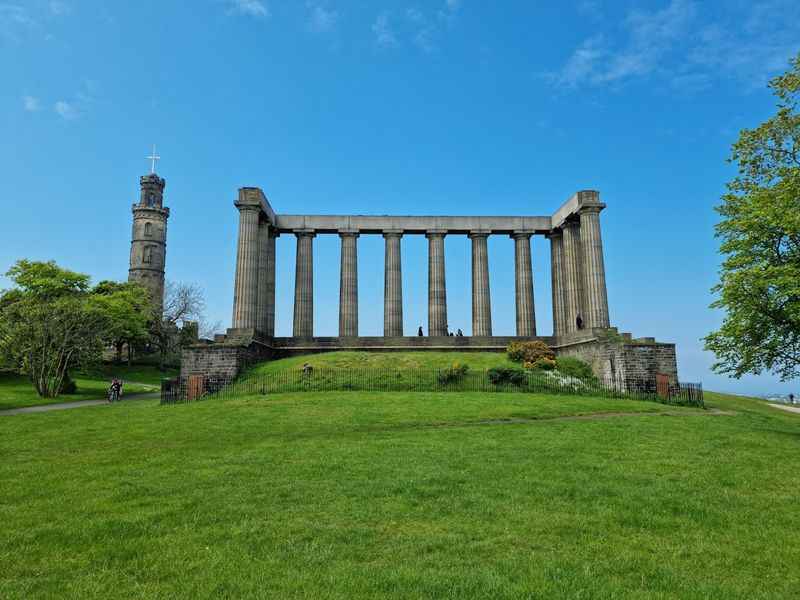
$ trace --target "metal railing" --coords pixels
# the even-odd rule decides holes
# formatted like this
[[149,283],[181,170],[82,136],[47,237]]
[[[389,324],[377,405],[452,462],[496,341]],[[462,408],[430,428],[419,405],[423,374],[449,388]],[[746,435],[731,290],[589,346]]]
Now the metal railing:
[[617,379],[579,378],[562,375],[554,371],[547,372],[512,369],[471,370],[464,373],[455,372],[451,369],[409,369],[401,370],[366,368],[341,369],[316,368],[312,370],[284,370],[272,373],[246,373],[236,378],[209,377],[200,375],[176,380],[165,380],[162,384],[161,403],[168,404],[214,398],[222,399],[238,396],[298,392],[342,392],[349,391],[372,392],[498,392],[543,393],[649,400],[672,405],[704,407],[703,392],[701,383],[671,383],[667,388],[657,385],[656,379]]

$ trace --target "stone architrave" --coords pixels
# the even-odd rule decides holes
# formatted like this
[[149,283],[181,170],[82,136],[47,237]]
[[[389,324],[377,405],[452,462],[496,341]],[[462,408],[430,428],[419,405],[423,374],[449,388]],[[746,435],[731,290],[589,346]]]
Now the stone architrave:
[[358,233],[354,231],[339,231],[341,240],[340,289],[339,320],[339,337],[358,337],[358,287],[357,264],[357,243]]
[[316,233],[312,230],[298,230],[294,232],[297,238],[295,288],[293,330],[293,337],[302,338],[313,338],[313,239]]
[[403,312],[402,289],[402,268],[401,247],[402,231],[397,230],[393,231],[389,230],[382,233],[385,240],[385,266],[384,289],[384,337],[399,337],[403,335]]
[[479,337],[492,337],[491,297],[490,289],[487,240],[489,235],[489,231],[473,231],[468,235],[472,242],[472,335]]
[[427,232],[426,236],[429,242],[428,279],[428,335],[432,337],[448,335],[446,286],[444,245],[445,231],[432,230]]
[[530,244],[530,238],[533,232],[523,231],[517,231],[510,235],[515,242],[515,269],[516,325],[517,336],[524,337],[536,336],[535,306],[534,302],[532,264]]

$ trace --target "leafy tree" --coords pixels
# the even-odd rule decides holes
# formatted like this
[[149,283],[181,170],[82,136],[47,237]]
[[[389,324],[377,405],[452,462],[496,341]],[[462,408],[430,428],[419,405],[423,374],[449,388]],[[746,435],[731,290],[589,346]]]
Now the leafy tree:
[[148,290],[140,284],[128,282],[122,283],[111,281],[101,281],[92,291],[95,300],[106,314],[108,318],[108,323],[103,335],[105,341],[116,349],[116,362],[122,362],[122,349],[126,344],[128,348],[128,362],[131,362],[133,346],[146,344],[149,338],[149,327],[153,319],[152,306]]
[[13,366],[15,370],[27,374],[41,397],[54,397],[70,386],[69,369],[94,363],[100,359],[103,345],[101,333],[108,320],[102,308],[95,303],[88,292],[89,277],[59,267],[53,262],[36,262],[20,260],[5,274],[18,286],[0,294],[0,352],[4,362]]
[[778,113],[757,128],[743,130],[733,148],[731,161],[738,164],[738,176],[728,184],[722,205],[717,208],[723,219],[716,227],[716,235],[721,241],[720,250],[725,256],[720,275],[720,283],[712,290],[719,295],[711,307],[725,309],[726,315],[720,329],[705,337],[706,348],[716,354],[715,371],[738,378],[747,373],[773,372],[785,381],[800,374],[800,114],[797,109],[800,98],[800,54],[791,61],[791,70],[769,82],[769,86],[778,99]]

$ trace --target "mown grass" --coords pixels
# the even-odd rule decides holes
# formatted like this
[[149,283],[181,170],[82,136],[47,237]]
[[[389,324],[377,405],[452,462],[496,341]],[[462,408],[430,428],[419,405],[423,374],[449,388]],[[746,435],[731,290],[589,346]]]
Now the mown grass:
[[333,369],[390,369],[399,371],[417,369],[441,369],[450,367],[455,363],[465,364],[472,370],[484,370],[496,367],[520,366],[508,359],[505,353],[477,352],[423,352],[419,351],[397,352],[355,352],[343,351],[291,357],[260,364],[251,369],[250,373],[275,373],[287,370],[299,370],[307,362],[314,368]]
[[[649,598],[791,598],[800,590],[797,495],[800,473],[792,459],[800,444],[800,418],[745,399],[708,394],[709,405],[738,411],[735,416],[711,416],[705,411],[621,400],[515,394],[351,393],[271,395],[166,407],[146,402],[4,418],[0,423],[0,597],[147,598]],[[593,420],[547,420],[553,416],[640,410],[640,415]]]
[[115,377],[122,379],[124,383],[123,391],[124,395],[147,392],[157,391],[162,377],[174,376],[178,371],[171,370],[163,373],[154,367],[131,365],[109,365],[102,365],[85,372],[72,374],[78,388],[76,394],[60,395],[55,398],[40,398],[31,383],[26,377],[8,373],[0,373],[0,410],[67,402],[98,399],[105,398],[111,381]]

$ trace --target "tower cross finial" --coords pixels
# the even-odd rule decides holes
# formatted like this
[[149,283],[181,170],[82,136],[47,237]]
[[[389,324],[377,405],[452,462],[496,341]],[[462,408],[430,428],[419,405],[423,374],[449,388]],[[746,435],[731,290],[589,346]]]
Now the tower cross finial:
[[161,157],[156,154],[156,147],[154,143],[153,148],[153,150],[151,156],[145,157],[148,159],[152,161],[151,168],[151,174],[155,174],[156,170],[156,163]]

